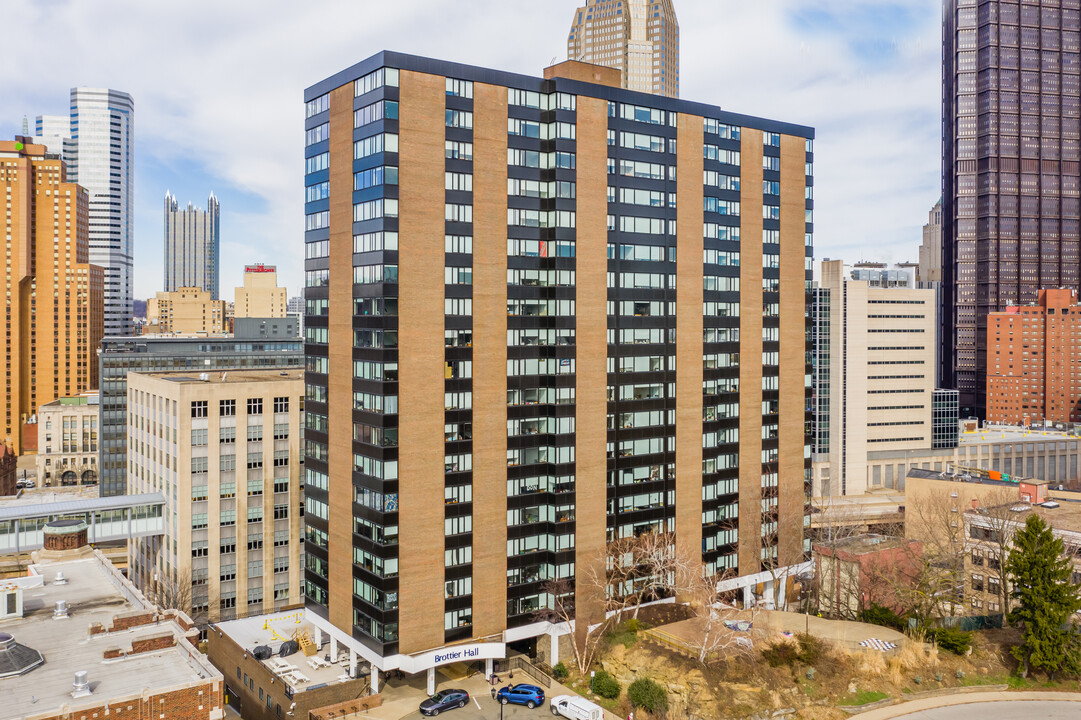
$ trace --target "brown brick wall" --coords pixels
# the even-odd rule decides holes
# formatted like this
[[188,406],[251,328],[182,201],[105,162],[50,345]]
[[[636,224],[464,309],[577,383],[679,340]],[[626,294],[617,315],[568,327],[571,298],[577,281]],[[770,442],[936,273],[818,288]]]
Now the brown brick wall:
[[507,255],[501,250],[507,238],[507,115],[508,93],[505,87],[477,83],[474,87],[474,241],[473,293],[474,312],[473,393],[473,485],[474,517],[473,592],[475,598],[484,598],[473,606],[473,633],[477,638],[501,632],[506,624],[507,568],[507,507],[506,492],[507,408],[506,401],[507,379]]
[[[55,714],[27,715],[35,720],[101,720],[106,717],[121,720],[207,720],[218,717],[222,708],[223,696],[221,685],[215,681],[189,687],[151,695],[145,698],[136,696],[117,700],[103,700],[101,704]],[[17,712],[26,708],[15,708]]]
[[445,130],[445,77],[404,71],[400,73],[400,162],[399,185],[400,197],[399,244],[410,251],[399,255],[399,312],[402,319],[399,330],[399,443],[405,449],[399,460],[399,503],[400,513],[399,590],[401,613],[399,623],[400,652],[413,653],[444,645],[444,503],[440,501],[444,493],[444,314],[445,220],[444,216]]

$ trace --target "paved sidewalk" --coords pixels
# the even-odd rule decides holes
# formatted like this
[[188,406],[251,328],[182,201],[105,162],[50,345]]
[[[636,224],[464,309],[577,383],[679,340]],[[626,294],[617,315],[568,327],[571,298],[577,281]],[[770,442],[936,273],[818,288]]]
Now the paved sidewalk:
[[[978,703],[1004,703],[1004,709],[1010,702],[1033,701],[1065,701],[1081,703],[1081,693],[1057,692],[1020,692],[997,691],[993,692],[981,692],[925,698],[880,708],[855,715],[860,720],[890,720],[933,709]],[[1081,718],[1081,704],[1076,711]]]
[[881,626],[852,621],[834,620],[785,611],[762,611],[755,623],[778,631],[801,633],[806,630],[817,637],[841,643],[853,650],[863,649],[859,642],[872,638],[893,643],[899,646],[908,641],[905,635],[895,630]]

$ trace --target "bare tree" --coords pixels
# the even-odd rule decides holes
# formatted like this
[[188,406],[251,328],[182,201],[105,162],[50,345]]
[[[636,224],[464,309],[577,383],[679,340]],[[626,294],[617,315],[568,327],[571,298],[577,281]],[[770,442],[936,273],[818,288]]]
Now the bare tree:
[[747,634],[733,629],[727,623],[737,620],[738,610],[726,600],[726,593],[718,590],[719,583],[735,574],[730,569],[718,574],[708,574],[700,556],[679,554],[674,558],[673,568],[678,591],[686,600],[688,606],[694,613],[696,621],[694,637],[685,639],[694,650],[700,663],[726,659],[749,652],[753,647]]
[[1008,612],[1010,599],[1008,584],[1004,571],[1013,543],[1015,532],[1019,528],[1018,515],[1014,510],[1019,504],[1018,493],[1005,487],[984,497],[979,507],[974,508],[969,520],[969,526],[976,525],[982,527],[989,536],[982,546],[989,548],[985,557],[973,548],[975,544],[966,536],[967,552],[972,553],[971,563],[981,567],[985,562],[988,572],[995,571],[999,580],[998,600],[1002,613]]
[[958,494],[943,487],[909,499],[906,503],[906,537],[921,541],[922,547],[916,581],[906,600],[922,618],[937,615],[956,615],[960,604],[964,580],[964,557],[966,550],[963,516],[964,508],[960,507]]
[[650,532],[637,537],[633,547],[632,554],[636,573],[635,588],[634,618],[636,618],[643,603],[660,599],[671,594],[675,586],[678,563],[676,555],[674,533],[666,532]]
[[540,609],[533,614],[536,620],[564,626],[570,635],[576,665],[580,673],[585,674],[593,664],[599,650],[608,621],[603,622],[600,626],[590,631],[587,618],[582,618],[580,624],[575,623],[575,585],[565,579],[554,579],[544,582],[543,589],[552,599],[552,606]]
[[617,538],[606,544],[602,559],[578,570],[577,576],[585,580],[588,587],[603,591],[604,603],[606,612],[615,613],[616,621],[621,622],[626,612],[633,607],[633,617],[637,618],[641,604],[672,595],[674,586],[675,566],[674,534],[666,532],[647,532],[639,535]]
[[149,585],[145,590],[146,598],[163,609],[173,609],[182,611],[188,615],[196,625],[201,626],[206,625],[209,621],[209,598],[207,606],[196,609],[193,604],[195,599],[193,587],[194,583],[190,569],[180,571],[175,575],[165,575],[155,572]]

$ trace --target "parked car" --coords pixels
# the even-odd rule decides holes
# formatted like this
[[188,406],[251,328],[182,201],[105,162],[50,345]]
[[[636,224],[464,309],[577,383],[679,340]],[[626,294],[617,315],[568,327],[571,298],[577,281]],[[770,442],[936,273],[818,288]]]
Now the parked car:
[[449,689],[438,692],[420,704],[419,709],[422,714],[428,716],[435,716],[445,710],[465,707],[469,700],[469,696],[466,691],[459,689]]
[[553,715],[562,716],[574,720],[603,720],[603,711],[601,707],[583,698],[573,695],[560,695],[552,698],[550,706]]
[[544,703],[545,696],[544,692],[540,687],[529,684],[517,684],[515,685],[501,688],[497,693],[497,700],[504,705],[510,703],[524,705],[531,709]]

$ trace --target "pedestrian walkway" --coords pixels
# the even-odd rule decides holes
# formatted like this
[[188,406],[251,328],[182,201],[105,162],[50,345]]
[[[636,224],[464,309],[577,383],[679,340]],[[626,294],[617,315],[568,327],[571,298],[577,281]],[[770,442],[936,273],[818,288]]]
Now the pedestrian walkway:
[[902,633],[886,627],[853,621],[833,620],[791,612],[779,611],[763,611],[756,620],[756,625],[762,625],[778,632],[801,633],[806,631],[817,637],[842,644],[851,650],[858,651],[866,648],[861,644],[873,639],[881,643],[891,643],[896,646],[900,646],[908,640]]

